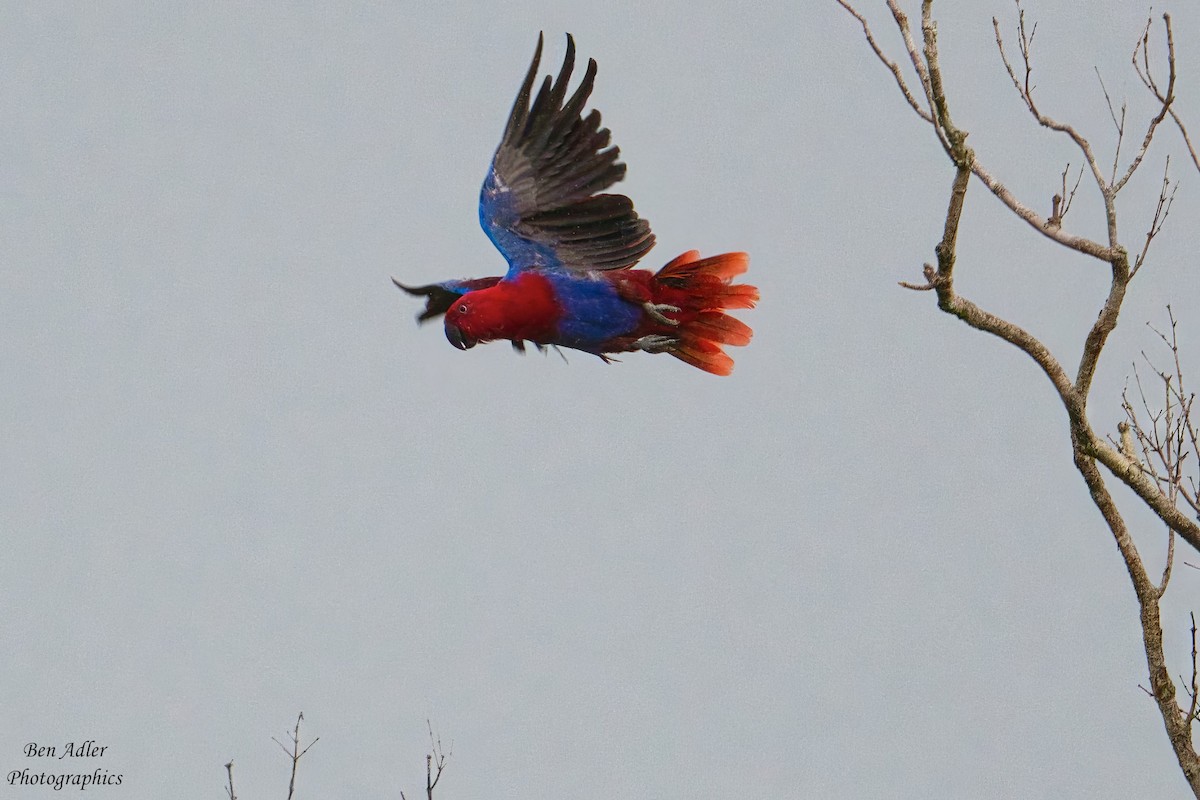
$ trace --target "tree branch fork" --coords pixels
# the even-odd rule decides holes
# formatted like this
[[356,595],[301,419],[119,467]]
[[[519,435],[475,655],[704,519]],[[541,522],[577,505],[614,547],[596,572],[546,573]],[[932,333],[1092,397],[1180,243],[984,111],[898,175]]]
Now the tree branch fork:
[[[871,49],[893,76],[905,101],[931,128],[955,168],[942,237],[935,249],[937,263],[923,265],[923,282],[900,282],[905,289],[934,292],[940,309],[1023,350],[1051,381],[1068,415],[1074,461],[1123,558],[1138,599],[1151,689],[1183,774],[1200,799],[1200,762],[1192,743],[1192,726],[1198,715],[1195,689],[1188,708],[1180,708],[1163,653],[1160,602],[1170,579],[1176,535],[1200,552],[1200,525],[1180,509],[1181,503],[1200,516],[1197,481],[1185,482],[1182,466],[1190,454],[1193,466],[1200,461],[1197,427],[1191,416],[1193,395],[1185,393],[1172,311],[1170,335],[1158,334],[1173,352],[1174,372],[1156,371],[1164,387],[1163,410],[1153,410],[1142,392],[1144,412],[1152,427],[1145,427],[1126,398],[1121,445],[1098,435],[1088,420],[1087,403],[1100,355],[1117,322],[1128,285],[1146,261],[1150,246],[1166,221],[1174,195],[1167,159],[1158,203],[1140,251],[1133,263],[1118,236],[1117,196],[1142,164],[1160,127],[1168,118],[1175,124],[1199,173],[1200,163],[1182,119],[1174,107],[1177,77],[1174,37],[1169,13],[1162,16],[1167,54],[1166,84],[1155,78],[1149,56],[1152,19],[1148,21],[1133,51],[1133,68],[1158,105],[1124,171],[1120,169],[1120,150],[1126,134],[1127,108],[1116,111],[1101,79],[1101,85],[1117,135],[1116,155],[1106,174],[1089,142],[1075,127],[1048,115],[1037,105],[1032,79],[1035,24],[1029,27],[1020,0],[1016,0],[1019,66],[1008,54],[998,21],[993,18],[996,45],[1003,66],[1023,104],[1039,126],[1071,139],[1084,161],[1073,189],[1068,190],[1069,164],[1061,174],[1061,191],[1053,197],[1050,217],[1042,217],[998,181],[966,144],[968,133],[953,124],[943,83],[931,0],[922,0],[920,24],[922,47],[918,49],[911,24],[896,0],[886,0],[921,90],[911,90],[902,68],[881,49],[866,18],[847,0],[836,0],[861,26]],[[959,295],[954,287],[957,234],[972,174],[1038,234],[1109,265],[1110,283],[1106,299],[1084,342],[1074,378],[1036,336]],[[1160,581],[1152,580],[1096,463],[1130,488],[1160,518],[1168,532],[1168,554]],[[1085,170],[1089,173],[1102,199],[1107,242],[1099,242],[1069,233],[1063,226]],[[1192,684],[1196,684],[1197,662],[1193,646]]]
[[[1164,90],[1153,77],[1147,53],[1149,22],[1134,56],[1141,52],[1145,66],[1138,71],[1160,102],[1133,159],[1119,178],[1106,178],[1087,139],[1072,126],[1048,116],[1037,106],[1032,86],[1032,45],[1037,26],[1027,27],[1024,12],[1018,0],[1018,37],[1023,68],[1019,73],[1006,52],[998,21],[993,19],[997,45],[1004,68],[1025,105],[1040,125],[1069,137],[1078,147],[1104,201],[1109,242],[1101,243],[1067,233],[1062,226],[1076,190],[1067,190],[1067,169],[1062,174],[1063,194],[1056,194],[1051,217],[1043,217],[1019,200],[995,178],[966,143],[968,133],[952,123],[938,59],[936,23],[932,20],[932,0],[923,0],[921,25],[923,48],[917,49],[910,22],[895,0],[886,3],[903,37],[908,55],[922,88],[923,104],[910,89],[899,66],[882,52],[865,17],[846,0],[837,0],[861,25],[872,49],[893,75],[905,99],[921,118],[930,123],[955,168],[942,238],[935,248],[937,265],[924,264],[922,283],[903,281],[899,285],[911,290],[936,292],[939,307],[974,327],[1002,338],[1025,351],[1051,380],[1067,412],[1081,448],[1127,485],[1173,530],[1200,552],[1200,525],[1178,510],[1167,495],[1142,469],[1096,434],[1087,419],[1086,406],[1099,358],[1109,335],[1115,329],[1126,290],[1136,272],[1117,236],[1116,197],[1142,162],[1160,123],[1172,113],[1176,82],[1174,43],[1169,13],[1162,16],[1167,39],[1169,73]],[[1076,376],[1071,378],[1057,358],[1031,333],[990,313],[958,294],[953,287],[958,230],[971,174],[980,180],[1014,213],[1037,231],[1069,248],[1109,263],[1111,276],[1109,293],[1084,343]],[[1150,243],[1163,227],[1175,188],[1166,176],[1156,211],[1136,266],[1143,264]],[[1124,138],[1124,108],[1118,126],[1118,138]]]

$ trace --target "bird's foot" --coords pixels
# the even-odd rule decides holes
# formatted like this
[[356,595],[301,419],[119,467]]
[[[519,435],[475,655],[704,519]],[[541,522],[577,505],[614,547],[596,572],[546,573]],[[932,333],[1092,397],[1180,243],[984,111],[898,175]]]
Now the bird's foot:
[[654,334],[650,334],[639,338],[632,343],[633,348],[639,350],[649,353],[659,353],[666,352],[679,341],[676,337]]
[[661,323],[673,326],[679,325],[679,321],[668,318],[664,314],[664,312],[678,312],[681,310],[679,307],[667,304],[657,304],[647,301],[642,304],[642,307],[650,317]]

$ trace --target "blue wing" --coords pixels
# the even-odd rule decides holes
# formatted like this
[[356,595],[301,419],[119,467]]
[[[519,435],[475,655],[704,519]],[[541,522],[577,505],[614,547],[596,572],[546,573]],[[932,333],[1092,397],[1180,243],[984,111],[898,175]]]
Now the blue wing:
[[555,81],[547,75],[530,105],[531,91],[539,66],[543,43],[541,35],[530,67],[513,106],[505,131],[481,190],[480,219],[484,231],[509,262],[509,275],[528,269],[612,270],[632,266],[653,247],[655,239],[646,220],[639,218],[628,196],[599,193],[624,178],[626,165],[618,161],[619,149],[610,145],[610,130],[600,127],[600,113],[593,109],[584,117],[581,112],[592,90],[597,64],[590,59],[583,80],[565,104],[566,90],[574,66],[575,50],[573,38],[568,34],[565,61]]

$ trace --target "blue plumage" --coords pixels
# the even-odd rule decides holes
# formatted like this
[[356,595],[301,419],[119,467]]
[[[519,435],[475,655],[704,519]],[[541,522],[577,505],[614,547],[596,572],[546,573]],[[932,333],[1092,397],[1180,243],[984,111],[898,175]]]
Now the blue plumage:
[[481,227],[509,264],[504,276],[409,287],[397,282],[399,287],[426,300],[421,322],[442,315],[447,339],[457,348],[466,350],[481,342],[507,340],[520,352],[528,341],[539,347],[564,346],[608,358],[608,354],[639,350],[672,355],[711,374],[728,375],[733,362],[721,349],[722,344],[744,345],[750,341],[751,329],[723,313],[723,309],[752,307],[759,294],[753,286],[730,286],[730,278],[745,271],[747,259],[742,252],[702,259],[695,250],[679,256],[656,273],[631,268],[653,247],[656,239],[627,196],[604,192],[624,177],[626,169],[597,110],[584,111],[597,70],[593,59],[573,94],[566,95],[576,59],[574,41],[568,34],[564,61],[555,79],[548,76],[533,91],[544,43],[541,37],[480,190],[479,217]]
[[628,334],[638,326],[642,315],[641,308],[620,297],[614,285],[601,277],[558,269],[544,272],[563,308],[569,311],[559,322],[558,331],[564,345],[589,352],[598,352],[601,345],[610,340]]
[[538,45],[481,188],[479,212],[481,227],[510,264],[506,281],[525,271],[562,269],[582,272],[621,269],[635,265],[655,244],[648,222],[638,216],[631,201],[623,195],[601,193],[624,177],[626,166],[619,161],[619,148],[610,145],[611,131],[600,126],[600,113],[594,109],[583,115],[583,108],[590,96],[597,68],[594,60],[590,60],[584,77],[569,99],[566,94],[575,61],[575,44],[569,34],[563,64],[555,81],[547,76],[534,96],[533,88],[544,43],[539,34]]
[[532,240],[518,235],[514,228],[519,219],[516,209],[516,203],[509,189],[501,183],[492,166],[488,172],[480,193],[479,212],[480,224],[485,233],[510,264],[508,278],[525,269],[543,267],[561,267],[562,263],[557,256],[551,243]]

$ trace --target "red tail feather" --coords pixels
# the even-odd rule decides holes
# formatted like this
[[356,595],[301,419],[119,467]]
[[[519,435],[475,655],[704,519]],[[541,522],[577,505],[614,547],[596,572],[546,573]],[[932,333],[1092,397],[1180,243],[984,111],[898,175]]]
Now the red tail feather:
[[745,346],[749,344],[753,333],[751,328],[739,320],[723,313],[712,311],[706,311],[698,314],[688,327],[695,332],[714,342],[737,346]]
[[682,332],[678,343],[666,351],[677,358],[702,370],[721,376],[726,376],[730,374],[734,364],[733,359],[723,352],[718,344],[708,340],[692,336]]
[[741,252],[728,253],[701,259],[698,250],[691,250],[680,255],[661,268],[656,276],[660,279],[705,274],[714,276],[727,282],[734,277],[747,271],[749,264],[749,257],[747,253]]
[[701,259],[697,250],[687,252],[672,260],[655,275],[651,283],[654,302],[678,307],[680,312],[669,315],[680,323],[671,332],[678,340],[665,350],[688,364],[717,375],[729,375],[734,362],[721,348],[722,344],[741,346],[748,344],[752,335],[752,329],[740,321],[723,313],[724,309],[753,308],[759,298],[758,288],[748,285],[730,285],[732,278],[745,272],[749,265],[749,255],[741,252],[729,253]]

